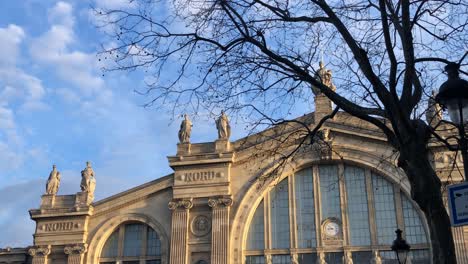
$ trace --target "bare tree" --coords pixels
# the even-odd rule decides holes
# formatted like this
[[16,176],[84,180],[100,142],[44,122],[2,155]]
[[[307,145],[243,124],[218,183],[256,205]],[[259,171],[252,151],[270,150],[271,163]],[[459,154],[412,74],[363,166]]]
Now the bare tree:
[[[434,263],[456,263],[449,219],[442,200],[441,182],[429,161],[428,143],[435,130],[420,118],[431,90],[445,80],[440,74],[442,67],[449,62],[457,62],[464,73],[468,36],[466,29],[468,22],[468,2],[461,0],[328,0],[175,0],[171,1],[133,0],[127,9],[113,10],[95,10],[101,24],[114,41],[112,45],[106,47],[101,55],[114,61],[106,70],[132,70],[141,68],[146,71],[147,93],[151,95],[151,104],[168,104],[181,111],[191,110],[196,113],[206,109],[213,111],[221,107],[226,108],[240,119],[247,117],[261,127],[287,122],[292,112],[302,108],[306,109],[314,95],[312,87],[329,98],[342,110],[379,128],[385,135],[389,143],[398,153],[398,166],[404,170],[411,184],[411,195],[426,216],[430,231]],[[316,64],[320,59],[323,50],[330,69],[334,70],[336,91],[316,74],[319,69]]]

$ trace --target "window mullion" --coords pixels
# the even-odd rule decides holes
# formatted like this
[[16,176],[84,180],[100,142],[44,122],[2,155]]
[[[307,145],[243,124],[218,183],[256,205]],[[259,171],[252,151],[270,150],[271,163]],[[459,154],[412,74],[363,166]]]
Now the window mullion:
[[297,248],[297,223],[296,216],[295,189],[295,175],[292,175],[288,177],[288,183],[289,189],[288,193],[289,203],[289,215],[290,219],[289,223],[290,227],[290,247],[293,248]]
[[312,170],[313,176],[314,195],[315,215],[316,237],[316,243],[317,247],[321,247],[322,245],[321,232],[321,200],[320,183],[318,166],[314,165]]
[[365,170],[366,188],[368,200],[369,223],[370,224],[371,244],[374,246],[378,244],[377,241],[377,232],[375,214],[374,200],[374,196],[372,184],[371,171],[368,169]]
[[140,260],[140,264],[144,264],[146,261],[147,252],[148,230],[152,227],[146,226],[143,228],[142,229],[142,244]]

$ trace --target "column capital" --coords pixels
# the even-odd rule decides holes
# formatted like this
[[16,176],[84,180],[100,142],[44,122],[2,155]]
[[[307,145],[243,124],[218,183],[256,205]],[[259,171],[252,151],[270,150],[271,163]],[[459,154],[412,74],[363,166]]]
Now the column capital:
[[208,201],[208,205],[212,208],[213,208],[217,207],[221,205],[222,206],[228,207],[232,205],[233,203],[233,201],[231,197],[210,197]]
[[174,199],[168,203],[168,208],[171,210],[175,210],[180,207],[182,207],[185,209],[190,209],[193,207],[193,203],[192,198],[188,199]]
[[79,255],[87,252],[87,246],[89,246],[85,243],[82,243],[78,244],[66,245],[64,248],[64,253],[67,255]]
[[28,254],[33,257],[37,256],[40,257],[44,257],[48,256],[51,252],[51,246],[49,245],[45,245],[41,246],[33,246],[28,249]]

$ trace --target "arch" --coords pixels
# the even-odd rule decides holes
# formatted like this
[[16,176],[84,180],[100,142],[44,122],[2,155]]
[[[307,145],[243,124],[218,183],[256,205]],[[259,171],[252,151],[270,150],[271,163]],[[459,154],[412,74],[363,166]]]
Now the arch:
[[[410,189],[410,185],[403,171],[390,162],[382,159],[374,154],[357,149],[353,149],[342,146],[333,147],[341,153],[341,157],[328,160],[322,160],[318,157],[314,155],[304,155],[287,164],[281,174],[275,178],[270,178],[261,183],[261,174],[254,176],[257,178],[245,192],[238,196],[242,197],[232,222],[231,235],[231,242],[230,253],[235,264],[243,263],[244,255],[243,256],[244,245],[246,245],[249,227],[256,209],[267,193],[279,182],[291,175],[301,170],[315,165],[331,163],[333,164],[342,163],[356,166],[362,168],[368,169],[376,174],[381,176],[392,183],[398,185],[402,194],[409,197]],[[416,209],[424,227],[425,231],[429,230],[427,223],[420,209],[412,199],[409,199],[411,203]]]
[[153,218],[147,215],[134,213],[130,213],[116,216],[105,221],[99,228],[91,238],[88,238],[88,244],[87,263],[99,263],[99,258],[101,254],[103,248],[106,242],[113,232],[121,225],[127,222],[137,222],[148,225],[150,227],[157,233],[161,242],[161,264],[168,264],[169,248],[169,242],[168,237],[163,228],[161,224]]

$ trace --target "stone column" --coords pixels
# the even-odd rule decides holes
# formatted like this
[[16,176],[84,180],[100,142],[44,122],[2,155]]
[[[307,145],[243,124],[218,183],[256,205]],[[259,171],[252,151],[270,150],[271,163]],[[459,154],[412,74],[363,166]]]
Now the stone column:
[[86,253],[87,249],[87,244],[80,243],[82,244],[67,245],[64,249],[64,253],[68,256],[68,260],[67,263],[70,264],[83,264],[84,262],[84,253]]
[[168,205],[169,209],[173,211],[172,214],[171,240],[170,251],[170,264],[188,264],[188,254],[187,250],[188,236],[189,210],[193,205],[191,199],[189,200],[175,200],[171,201]]
[[232,199],[228,197],[219,197],[215,198],[209,198],[208,204],[212,209],[212,231],[211,254],[211,264],[225,264],[229,263],[229,210],[232,203]]
[[32,264],[48,264],[48,256],[51,252],[51,246],[49,245],[45,246],[34,246],[29,248],[28,252],[32,257]]

